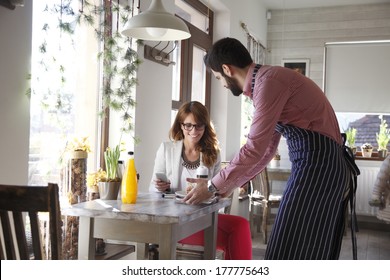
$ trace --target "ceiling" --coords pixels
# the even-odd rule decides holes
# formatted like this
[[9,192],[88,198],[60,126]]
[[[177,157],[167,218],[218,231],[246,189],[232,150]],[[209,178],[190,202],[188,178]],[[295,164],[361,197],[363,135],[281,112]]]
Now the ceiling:
[[267,10],[268,9],[288,9],[303,8],[324,7],[335,6],[354,5],[367,4],[386,3],[390,3],[390,0],[262,0]]

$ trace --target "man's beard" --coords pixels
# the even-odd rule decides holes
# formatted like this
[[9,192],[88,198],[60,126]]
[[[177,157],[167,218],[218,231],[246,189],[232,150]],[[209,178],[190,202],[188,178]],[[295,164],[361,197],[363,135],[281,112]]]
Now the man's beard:
[[241,95],[243,91],[237,84],[236,80],[233,79],[229,77],[224,75],[224,77],[228,86],[228,87],[234,96],[239,96]]

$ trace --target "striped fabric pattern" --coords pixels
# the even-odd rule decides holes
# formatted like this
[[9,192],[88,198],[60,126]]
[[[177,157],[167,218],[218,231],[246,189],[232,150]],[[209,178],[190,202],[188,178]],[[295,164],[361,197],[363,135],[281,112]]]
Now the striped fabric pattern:
[[291,175],[288,181],[283,197],[270,237],[266,252],[265,259],[304,260],[338,259],[344,230],[344,211],[347,206],[347,200],[343,200],[344,192],[350,180],[350,172],[343,155],[343,148],[330,138],[315,132],[291,126],[278,124],[276,128],[287,140],[289,155],[292,165]]

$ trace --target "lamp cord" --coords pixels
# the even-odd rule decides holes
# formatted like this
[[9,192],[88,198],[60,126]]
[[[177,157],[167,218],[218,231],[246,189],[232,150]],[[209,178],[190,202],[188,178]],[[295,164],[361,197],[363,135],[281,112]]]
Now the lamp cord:
[[159,61],[163,60],[162,59],[161,53],[169,46],[170,42],[171,41],[168,41],[166,46],[162,49],[160,51],[154,58]]

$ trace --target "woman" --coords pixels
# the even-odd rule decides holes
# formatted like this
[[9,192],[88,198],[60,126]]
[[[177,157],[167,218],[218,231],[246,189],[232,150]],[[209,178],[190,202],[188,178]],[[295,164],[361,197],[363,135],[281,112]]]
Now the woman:
[[[152,191],[167,192],[167,191],[174,192],[180,190],[186,190],[187,185],[186,178],[195,178],[196,169],[200,166],[200,158],[202,153],[202,162],[209,170],[209,179],[219,172],[221,161],[217,137],[211,122],[207,108],[199,102],[194,101],[183,104],[180,108],[170,131],[170,141],[161,144],[156,154],[155,164],[150,189]],[[252,258],[252,245],[249,224],[247,220],[238,216],[218,214],[218,223],[217,248],[223,250],[225,259],[236,259],[247,260]],[[203,230],[180,241],[180,243],[194,245],[204,245]],[[156,178],[156,173],[164,173],[169,180],[166,182]]]

